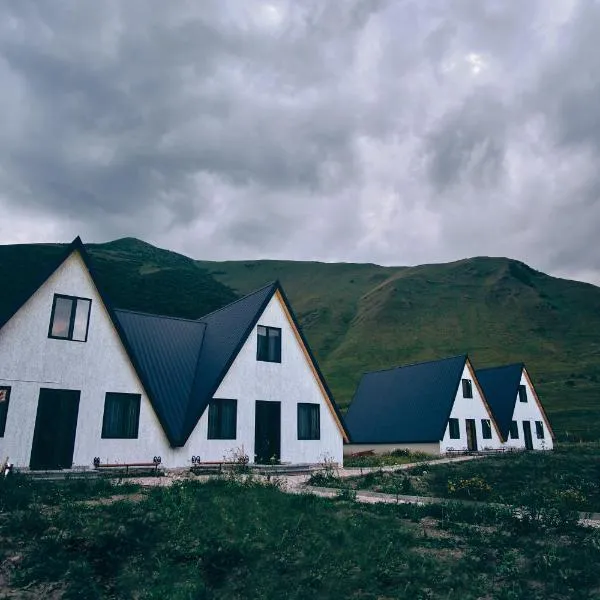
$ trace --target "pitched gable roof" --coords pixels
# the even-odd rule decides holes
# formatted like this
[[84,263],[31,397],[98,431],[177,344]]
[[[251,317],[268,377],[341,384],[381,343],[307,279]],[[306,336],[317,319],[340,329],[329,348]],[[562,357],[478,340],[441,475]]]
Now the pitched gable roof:
[[44,264],[28,286],[11,304],[10,309],[0,316],[0,329],[74,251],[78,251],[101,298],[111,320],[139,377],[170,444],[175,447],[184,445],[270,300],[277,294],[306,353],[316,376],[338,421],[343,435],[347,437],[339,410],[330,393],[299,327],[279,282],[273,282],[238,300],[197,320],[183,319],[124,310],[113,309],[110,302],[100,287],[81,239],[77,237],[59,257]]
[[514,410],[523,367],[523,363],[519,363],[503,366],[483,369],[479,369],[475,372],[490,407],[503,439],[507,439]]
[[527,376],[535,397],[536,402],[552,436],[554,436],[547,417],[533,386],[527,375],[524,363],[516,363],[508,365],[477,370],[476,375],[483,390],[486,399],[490,407],[503,439],[508,439],[510,426],[515,409],[521,377],[523,373]]
[[82,240],[78,237],[66,247],[59,245],[43,245],[44,253],[37,247],[34,251],[28,246],[18,247],[18,264],[19,276],[15,278],[15,264],[6,264],[0,265],[0,273],[4,273],[4,279],[9,280],[10,284],[3,287],[0,302],[0,330],[74,251],[83,248]]
[[427,443],[440,441],[443,437],[467,359],[466,354],[456,357],[414,364],[381,371],[367,373],[362,377],[345,419],[352,443]]
[[178,441],[185,417],[205,333],[206,325],[198,321],[153,315],[121,310],[114,310],[116,315],[127,349],[168,438],[172,444]]

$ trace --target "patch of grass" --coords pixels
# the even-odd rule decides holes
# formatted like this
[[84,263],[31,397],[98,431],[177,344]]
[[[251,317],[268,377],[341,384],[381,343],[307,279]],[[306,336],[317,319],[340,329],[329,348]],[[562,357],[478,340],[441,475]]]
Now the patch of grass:
[[408,450],[399,449],[389,453],[358,456],[353,457],[349,456],[344,458],[344,467],[354,468],[355,467],[378,467],[399,465],[422,461],[431,460],[432,456],[419,452],[412,452]]
[[[39,505],[0,513],[0,562],[7,566],[4,588],[0,582],[0,595],[26,587],[30,591],[59,589],[65,598],[249,598],[365,598],[432,599],[521,598],[542,599],[591,598],[600,584],[600,533],[564,523],[527,521],[506,510],[486,506],[436,505],[360,505],[348,492],[331,501],[308,495],[286,495],[276,488],[250,480],[246,483],[215,480],[202,484],[194,480],[152,490],[139,502],[119,501],[104,505],[77,502],[63,503],[41,510]],[[3,490],[9,497],[15,490]]]
[[345,480],[344,484],[354,489],[368,489],[380,492],[397,494],[400,486],[407,486],[406,478],[416,494],[421,495],[473,500],[484,500],[497,503],[568,510],[600,512],[600,444],[559,445],[553,452],[514,453],[486,457],[464,462],[422,465],[406,470],[391,472],[380,471]]

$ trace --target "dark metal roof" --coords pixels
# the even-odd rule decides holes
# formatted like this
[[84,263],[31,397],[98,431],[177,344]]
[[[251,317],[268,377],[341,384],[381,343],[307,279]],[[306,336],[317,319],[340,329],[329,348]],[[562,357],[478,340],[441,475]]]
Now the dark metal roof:
[[137,370],[144,374],[144,382],[155,409],[170,441],[179,439],[185,418],[205,332],[206,324],[197,321],[159,316],[120,310],[114,311],[125,337],[130,351],[135,358]]
[[362,377],[345,419],[352,443],[427,443],[440,441],[443,437],[467,358],[466,354],[455,357],[409,365],[386,370],[367,373]]
[[523,362],[504,366],[476,370],[476,375],[503,439],[507,439],[515,407],[521,375],[524,367]]

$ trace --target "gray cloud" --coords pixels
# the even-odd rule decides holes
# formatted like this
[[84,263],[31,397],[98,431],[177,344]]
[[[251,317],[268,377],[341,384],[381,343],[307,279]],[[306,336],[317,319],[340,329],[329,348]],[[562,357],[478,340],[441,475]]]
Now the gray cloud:
[[0,210],[0,239],[5,242],[70,238],[79,233],[93,241],[131,234],[203,259],[279,258],[364,261],[403,264],[449,260],[476,255],[509,255],[554,273],[600,282],[600,247],[595,241],[600,223],[600,178],[596,173],[600,152],[600,59],[594,50],[600,19],[599,4],[556,0],[551,11],[543,0],[520,3],[468,0],[451,3],[355,0],[339,4],[318,0],[240,0],[170,3],[160,1],[116,0],[84,5],[73,0],[51,6],[31,0],[23,0],[0,7]]

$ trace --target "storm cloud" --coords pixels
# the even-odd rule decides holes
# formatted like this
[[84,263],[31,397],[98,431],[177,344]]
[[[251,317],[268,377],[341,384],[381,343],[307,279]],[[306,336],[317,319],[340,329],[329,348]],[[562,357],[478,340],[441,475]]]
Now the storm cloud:
[[403,265],[452,260],[475,255],[511,256],[554,274],[600,283],[600,54],[596,50],[600,19],[600,3],[589,0],[531,0],[525,3],[478,0],[423,2],[416,0],[349,0],[340,4],[322,0],[217,0],[211,1],[107,0],[97,3],[23,1],[0,4],[0,242],[67,241],[79,234],[88,242],[132,235],[204,260],[270,258],[354,261]]

